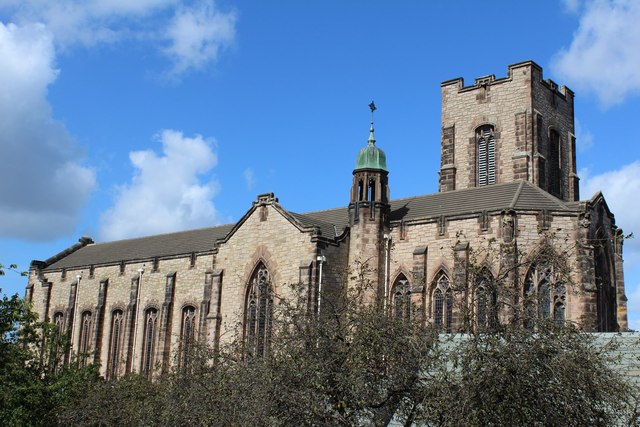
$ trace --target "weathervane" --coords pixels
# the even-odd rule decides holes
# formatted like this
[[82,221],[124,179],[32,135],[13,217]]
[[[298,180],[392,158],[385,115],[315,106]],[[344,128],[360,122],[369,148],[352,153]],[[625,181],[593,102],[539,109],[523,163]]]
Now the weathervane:
[[374,119],[373,114],[376,109],[377,109],[373,100],[372,101],[369,105],[369,107],[371,111],[371,125],[373,129],[373,127]]

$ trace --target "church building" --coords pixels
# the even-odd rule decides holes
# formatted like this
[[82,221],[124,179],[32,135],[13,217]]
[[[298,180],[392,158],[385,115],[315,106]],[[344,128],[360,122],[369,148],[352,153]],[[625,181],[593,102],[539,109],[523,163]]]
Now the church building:
[[[169,367],[182,341],[193,339],[214,347],[238,335],[255,354],[267,353],[273,327],[273,309],[279,297],[286,297],[291,283],[301,284],[308,294],[309,309],[322,312],[329,291],[369,283],[371,300],[382,301],[391,315],[411,321],[429,322],[447,333],[466,327],[488,328],[521,312],[561,322],[573,321],[586,331],[627,331],[627,321],[622,252],[623,237],[600,191],[580,201],[574,123],[574,92],[543,77],[542,68],[530,60],[508,66],[507,77],[483,76],[466,87],[461,77],[441,83],[442,105],[441,160],[437,193],[394,200],[388,188],[394,172],[387,169],[385,154],[376,141],[372,117],[368,140],[355,158],[350,192],[345,191],[345,205],[337,208],[303,213],[288,211],[272,193],[259,195],[242,218],[234,224],[96,244],[88,236],[47,260],[31,262],[26,295],[41,319],[54,323],[70,335],[73,352],[101,365],[101,373],[112,379],[131,371],[153,373]],[[563,260],[566,270],[558,267],[557,259]],[[346,189],[350,171],[344,171]]]

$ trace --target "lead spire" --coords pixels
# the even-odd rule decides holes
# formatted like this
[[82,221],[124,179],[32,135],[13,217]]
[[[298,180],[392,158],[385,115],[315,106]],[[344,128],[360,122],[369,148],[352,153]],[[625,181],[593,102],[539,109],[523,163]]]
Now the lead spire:
[[370,134],[368,140],[369,145],[375,145],[376,140],[374,134],[374,111],[377,109],[373,100],[372,101],[369,105],[369,107],[371,111]]

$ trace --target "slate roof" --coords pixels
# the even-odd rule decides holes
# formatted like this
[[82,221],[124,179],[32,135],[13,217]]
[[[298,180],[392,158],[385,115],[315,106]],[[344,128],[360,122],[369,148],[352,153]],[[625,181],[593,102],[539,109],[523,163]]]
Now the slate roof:
[[[574,202],[564,202],[525,180],[507,183],[426,195],[394,200],[390,201],[392,221],[438,218],[443,215],[448,217],[461,215],[476,214],[484,211],[493,212],[509,209],[538,211],[544,209],[555,212],[576,212],[581,204]],[[234,226],[234,223],[220,226],[159,235],[104,243],[90,244],[48,266],[45,270],[102,264],[117,263],[123,260],[130,261],[209,251],[216,240],[224,238]],[[309,227],[318,226],[323,237],[332,239],[342,234],[348,225],[348,207],[303,213],[287,212],[303,225]]]
[[45,270],[83,266],[94,264],[101,264],[118,263],[124,260],[130,261],[184,254],[210,251],[215,240],[225,237],[232,228],[233,224],[185,231],[110,242],[92,244],[88,245],[50,265]]

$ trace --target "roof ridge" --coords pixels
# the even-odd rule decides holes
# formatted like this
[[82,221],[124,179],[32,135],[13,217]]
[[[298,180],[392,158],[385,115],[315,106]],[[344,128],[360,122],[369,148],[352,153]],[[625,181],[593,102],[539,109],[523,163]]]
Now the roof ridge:
[[516,205],[521,193],[524,186],[524,180],[522,180],[519,185],[515,193],[509,206],[509,209],[514,209]]
[[536,185],[533,184],[527,181],[522,181],[527,183],[530,188],[532,188],[540,194],[541,194],[546,198],[551,201],[563,208],[565,210],[569,210],[565,201],[549,193]]
[[227,226],[233,226],[235,223],[227,223],[214,226],[188,229],[177,231],[154,234],[149,235],[145,236],[133,237],[124,239],[112,240],[101,242],[95,242],[86,246],[94,246],[115,243],[125,242],[146,239],[162,236],[192,232],[204,231],[205,230],[210,230]]

